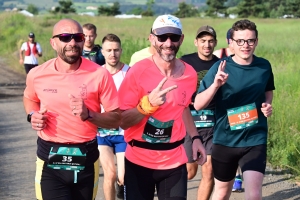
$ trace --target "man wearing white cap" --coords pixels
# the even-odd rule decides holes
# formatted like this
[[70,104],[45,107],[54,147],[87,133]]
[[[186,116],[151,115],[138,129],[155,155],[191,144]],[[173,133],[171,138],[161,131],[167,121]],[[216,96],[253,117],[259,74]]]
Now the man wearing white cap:
[[[20,64],[24,64],[26,74],[33,68],[37,66],[38,66],[38,57],[41,57],[42,55],[42,51],[41,47],[39,43],[35,42],[35,36],[33,32],[30,32],[28,36],[28,41],[23,43],[19,52],[19,56],[20,58],[19,62]],[[25,52],[24,59],[23,58],[23,52]]]
[[[135,64],[137,66],[130,69],[122,83],[119,92],[119,105],[122,112],[122,118],[121,127],[125,130],[124,137],[126,142],[128,143],[125,154],[125,198],[132,200],[153,200],[156,187],[158,199],[187,199],[187,172],[186,165],[187,159],[183,144],[186,131],[189,133],[193,141],[193,157],[201,166],[206,160],[206,153],[196,129],[190,112],[189,105],[191,102],[191,98],[196,89],[197,79],[197,75],[195,71],[191,66],[176,58],[176,54],[183,41],[182,26],[179,19],[171,15],[161,15],[154,21],[149,39],[156,52],[150,57],[142,60]],[[197,157],[197,151],[201,156]]]

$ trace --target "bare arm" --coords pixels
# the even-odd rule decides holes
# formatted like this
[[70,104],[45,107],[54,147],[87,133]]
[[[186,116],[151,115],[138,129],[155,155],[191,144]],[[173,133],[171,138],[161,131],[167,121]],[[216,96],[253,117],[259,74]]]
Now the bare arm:
[[[193,158],[195,161],[196,159],[198,164],[202,165],[206,162],[207,156],[206,157],[206,152],[200,139],[195,139],[193,142],[192,146],[193,152]],[[199,135],[195,126],[189,107],[186,107],[183,112],[183,119],[186,129],[187,132],[191,138],[192,138]],[[199,158],[197,158],[197,153],[198,151],[201,155],[201,157]]]
[[266,91],[265,93],[266,99],[264,103],[262,103],[261,111],[262,111],[265,117],[270,117],[272,114],[272,107],[271,103],[272,105],[273,95],[273,91]]
[[196,95],[194,103],[194,106],[196,110],[200,110],[206,108],[208,105],[212,100],[214,96],[218,89],[218,87],[214,86],[214,84],[211,85],[211,86],[204,91]]
[[86,116],[84,119],[88,118],[88,122],[89,121],[99,127],[110,129],[111,128],[117,128],[120,126],[121,118],[120,111],[119,109],[115,109],[115,110],[107,112],[101,113],[94,112],[90,110],[89,109],[89,114],[87,111],[85,115]]
[[40,103],[38,102],[33,101],[25,97],[23,97],[23,102],[25,110],[26,113],[28,114],[32,112],[34,112],[31,116],[31,125],[33,129],[39,131],[46,127],[47,115],[45,115],[47,111],[46,109],[42,110],[40,110]]
[[102,113],[99,113],[91,110],[87,108],[85,104],[83,99],[79,98],[75,98],[73,95],[69,94],[69,98],[70,100],[69,104],[70,108],[70,112],[77,117],[79,117],[82,121],[86,121],[87,120],[92,123],[99,127],[105,128],[107,129],[114,128],[118,128],[120,125],[121,119],[120,110],[118,109]]
[[200,110],[206,108],[213,98],[219,88],[226,83],[228,76],[229,75],[224,72],[225,69],[226,61],[221,61],[219,66],[217,74],[216,73],[215,78],[213,84],[204,91],[196,95],[195,99],[194,106],[196,110]]
[[23,58],[23,51],[24,50],[20,49],[19,54],[19,63],[22,64],[24,63]]
[[220,50],[216,50],[212,53],[219,58],[221,57],[221,53],[222,49],[218,49]]
[[122,119],[120,127],[125,130],[132,126],[133,126],[139,123],[139,122],[146,116],[142,114],[136,109],[138,108],[134,108],[130,109],[123,111],[121,115],[122,117]]

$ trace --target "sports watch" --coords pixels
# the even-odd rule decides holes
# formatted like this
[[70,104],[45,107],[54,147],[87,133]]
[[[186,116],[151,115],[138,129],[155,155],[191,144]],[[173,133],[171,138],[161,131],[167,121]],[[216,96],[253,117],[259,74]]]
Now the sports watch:
[[30,124],[31,122],[31,116],[33,115],[34,111],[31,111],[27,116],[27,120]]

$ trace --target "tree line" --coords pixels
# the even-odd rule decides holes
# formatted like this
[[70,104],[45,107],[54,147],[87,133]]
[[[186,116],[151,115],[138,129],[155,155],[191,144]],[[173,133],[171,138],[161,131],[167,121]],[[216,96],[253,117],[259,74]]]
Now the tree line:
[[[169,14],[172,14],[180,18],[193,17],[199,17],[201,13],[207,16],[212,17],[226,17],[230,15],[230,14],[234,14],[241,18],[257,17],[260,18],[278,18],[283,16],[293,18],[300,18],[300,0],[206,0],[206,6],[200,8],[192,4],[188,4],[184,2],[179,3],[177,10]],[[152,16],[156,15],[155,9],[155,0],[147,0],[146,6],[143,7],[139,6],[134,7],[130,10],[125,13],[127,14],[131,14],[147,16]],[[121,14],[120,7],[120,3],[117,1],[110,6],[104,6],[102,5],[98,7],[98,15],[103,16],[113,16]],[[72,0],[58,0],[59,6],[55,7],[55,9],[49,12],[56,14],[59,13],[67,14],[68,13],[76,13]],[[27,10],[34,14],[38,14],[38,10],[34,5],[30,4]]]

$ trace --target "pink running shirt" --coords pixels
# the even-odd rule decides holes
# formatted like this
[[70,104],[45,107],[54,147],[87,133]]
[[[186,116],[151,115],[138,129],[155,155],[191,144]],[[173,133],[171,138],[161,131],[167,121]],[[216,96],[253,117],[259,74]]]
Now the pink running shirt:
[[[170,143],[175,142],[184,138],[186,134],[186,131],[182,116],[185,108],[190,104],[192,95],[195,92],[197,83],[197,75],[194,69],[186,63],[184,63],[185,67],[184,74],[178,78],[169,78],[162,87],[165,88],[175,85],[179,87],[166,94],[166,98],[167,100],[152,116],[158,120],[165,122],[172,120],[174,121]],[[143,96],[149,94],[159,83],[164,77],[150,58],[136,63],[134,67],[129,70],[119,89],[119,105],[121,110],[127,110],[136,107]],[[158,151],[141,148],[134,146],[127,145],[125,155],[128,160],[138,165],[153,169],[169,169],[177,167],[187,162],[186,154],[183,145],[171,150]],[[148,117],[145,117],[142,121],[126,130],[124,136],[126,143],[133,139],[145,142],[142,136]]]
[[117,91],[111,76],[107,70],[92,62],[86,59],[82,58],[82,62],[79,68],[75,71],[71,73],[66,73],[58,72],[55,68],[56,58],[50,60],[39,66],[31,70],[27,76],[26,87],[23,96],[33,101],[40,103],[40,109],[46,108],[48,117],[47,122],[47,126],[41,131],[37,131],[38,136],[44,140],[59,143],[83,143],[91,140],[96,137],[97,130],[97,126],[88,121],[83,121],[78,117],[73,115],[70,107],[68,94],[71,94],[76,97],[83,98],[88,109],[100,113],[100,105],[101,103],[107,112],[118,108],[118,100]]

